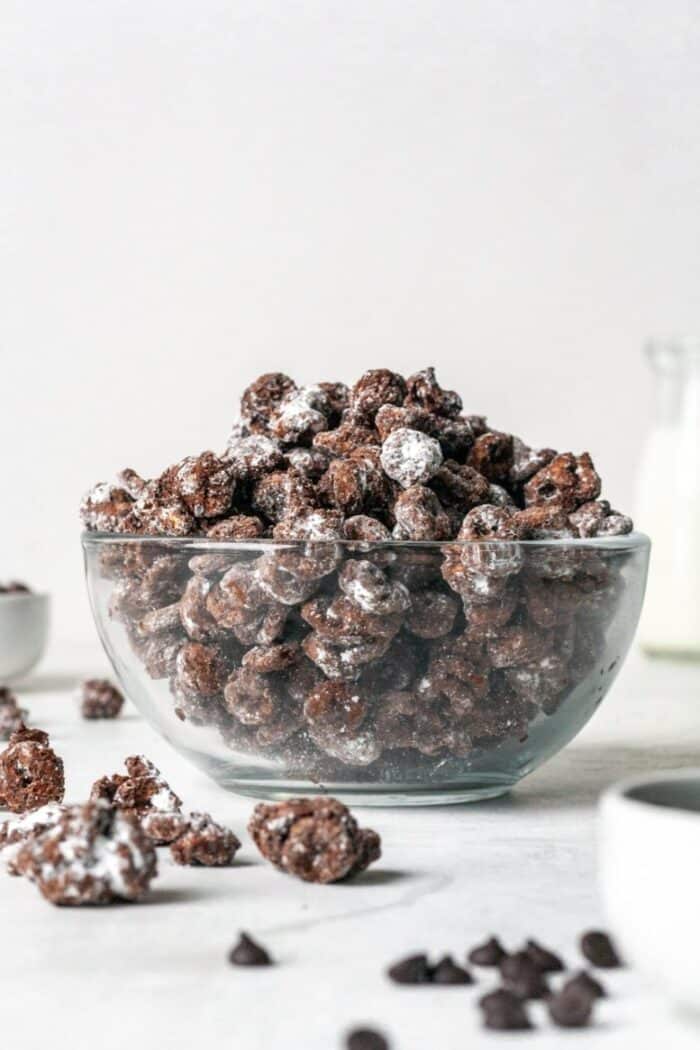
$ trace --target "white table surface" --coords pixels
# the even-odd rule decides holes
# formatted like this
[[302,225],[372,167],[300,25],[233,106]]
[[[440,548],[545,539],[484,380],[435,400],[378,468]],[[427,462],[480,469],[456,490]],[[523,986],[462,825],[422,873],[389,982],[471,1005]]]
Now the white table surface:
[[[384,1030],[394,1050],[416,1050],[523,1045],[643,1050],[647,1047],[682,1048],[700,1045],[700,1028],[666,1005],[630,971],[611,972],[603,978],[613,994],[599,1006],[595,1027],[570,1034],[551,1027],[541,1006],[532,1008],[537,1033],[504,1035],[482,1031],[475,999],[495,983],[491,971],[479,970],[477,988],[399,988],[384,977],[385,966],[413,951],[452,952],[461,960],[466,949],[493,931],[510,947],[533,935],[577,965],[576,939],[581,930],[604,923],[596,884],[595,805],[602,788],[623,776],[700,764],[700,668],[647,662],[632,656],[596,717],[572,745],[502,800],[474,805],[404,810],[364,809],[358,814],[383,835],[383,860],[353,884],[310,886],[276,872],[258,856],[244,830],[253,801],[227,794],[169,749],[130,706],[117,722],[85,723],[79,719],[72,693],[76,678],[108,670],[99,649],[65,648],[19,691],[35,723],[48,730],[67,767],[67,800],[82,800],[96,776],[118,770],[125,755],[143,751],[160,767],[189,807],[207,810],[237,831],[244,844],[234,868],[218,870],[177,868],[161,850],[160,873],[147,903],[95,909],[53,908],[26,880],[0,876],[0,1032],[8,1049],[165,1047],[174,1050],[221,1046],[238,1050],[335,1050],[348,1027],[363,1022]],[[248,971],[229,966],[225,955],[241,928],[259,938],[278,959],[275,968]]]

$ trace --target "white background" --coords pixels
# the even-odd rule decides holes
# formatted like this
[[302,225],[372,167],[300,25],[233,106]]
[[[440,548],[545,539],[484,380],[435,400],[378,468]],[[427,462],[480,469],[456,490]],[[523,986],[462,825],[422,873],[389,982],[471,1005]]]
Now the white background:
[[563,449],[591,449],[615,504],[630,507],[636,458],[650,417],[650,385],[639,349],[648,333],[700,328],[700,12],[696,0],[509,0],[357,0],[325,3],[257,0],[4,0],[0,6],[0,238],[0,576],[24,576],[56,597],[55,638],[91,636],[81,577],[76,503],[87,486],[128,464],[152,474],[189,451],[223,447],[241,389],[260,371],[281,368],[301,380],[354,377],[367,367],[386,365],[408,372],[433,362],[445,384],[462,390],[468,410],[487,412],[496,425]]

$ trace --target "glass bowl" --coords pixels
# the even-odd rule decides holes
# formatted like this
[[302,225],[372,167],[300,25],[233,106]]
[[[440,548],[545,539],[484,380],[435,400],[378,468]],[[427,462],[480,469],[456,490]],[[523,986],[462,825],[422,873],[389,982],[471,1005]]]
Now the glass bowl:
[[323,791],[357,804],[433,804],[478,800],[502,794],[569,742],[589,719],[615,680],[633,637],[643,601],[650,543],[643,535],[581,540],[436,542],[225,541],[86,533],[83,538],[89,596],[100,637],[125,691],[151,724],[179,751],[227,789],[257,797],[278,798]]

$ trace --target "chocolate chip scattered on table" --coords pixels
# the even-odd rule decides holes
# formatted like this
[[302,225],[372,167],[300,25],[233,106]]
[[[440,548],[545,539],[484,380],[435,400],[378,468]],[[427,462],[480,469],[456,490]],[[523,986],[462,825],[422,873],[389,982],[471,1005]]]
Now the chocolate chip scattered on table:
[[238,940],[231,950],[228,957],[230,962],[235,966],[252,967],[269,966],[274,963],[268,951],[245,932],[241,932]]

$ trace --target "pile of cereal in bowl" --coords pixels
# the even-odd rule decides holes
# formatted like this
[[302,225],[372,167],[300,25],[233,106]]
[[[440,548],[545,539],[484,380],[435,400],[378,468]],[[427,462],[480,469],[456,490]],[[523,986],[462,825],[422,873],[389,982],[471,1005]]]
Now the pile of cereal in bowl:
[[633,523],[601,498],[601,482],[589,455],[532,448],[511,434],[490,427],[483,416],[464,414],[459,394],[442,389],[430,367],[406,379],[386,369],[367,371],[351,389],[338,382],[299,387],[284,374],[264,374],[243,392],[240,417],[222,455],[209,451],[187,457],[150,481],[126,468],[113,484],[99,483],[84,498],[80,513],[95,555],[99,587],[110,587],[105,621],[121,625],[146,677],[169,682],[170,710],[190,725],[215,729],[223,748],[256,757],[290,778],[332,782],[367,776],[389,782],[424,777],[439,764],[478,756],[501,745],[526,742],[532,723],[555,713],[572,689],[609,653],[604,634],[625,594],[622,569],[580,541],[625,536]]

